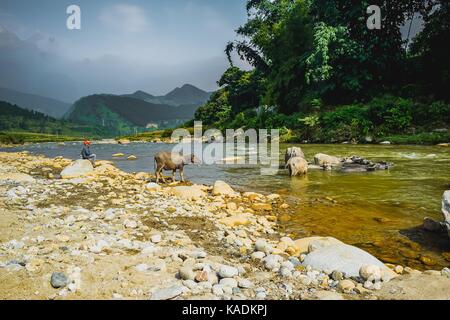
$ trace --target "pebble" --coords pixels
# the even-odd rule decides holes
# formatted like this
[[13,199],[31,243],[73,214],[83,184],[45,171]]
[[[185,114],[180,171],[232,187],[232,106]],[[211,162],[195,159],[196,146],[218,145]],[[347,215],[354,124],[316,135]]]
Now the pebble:
[[361,294],[365,294],[370,292],[370,291],[364,288],[362,284],[358,283],[354,290],[356,293]]
[[157,244],[155,243],[159,243],[163,240],[162,239],[161,235],[157,234],[158,235],[154,235],[150,238],[151,242]]
[[450,278],[450,270],[449,268],[445,268],[441,271],[441,275],[443,276],[447,276],[446,277]]
[[374,290],[381,290],[382,286],[381,282],[376,282],[373,287]]
[[237,268],[230,266],[222,265],[219,269],[218,273],[219,277],[224,278],[232,278],[238,275],[239,274],[239,270]]
[[140,272],[144,272],[148,270],[148,265],[146,264],[140,264],[136,266],[135,269]]
[[251,254],[251,258],[255,260],[262,260],[266,255],[265,253],[260,251],[256,251]]
[[269,255],[263,259],[264,264],[266,269],[270,270],[275,272],[279,270],[280,266],[281,266],[280,263],[283,259],[281,256],[277,255]]
[[212,287],[212,292],[214,295],[221,296],[224,294],[224,286],[219,284],[217,284]]
[[198,282],[208,282],[209,280],[209,275],[208,271],[204,270],[197,272],[197,274],[195,276],[195,280]]
[[363,286],[365,289],[372,290],[374,286],[373,282],[371,281],[366,281]]
[[183,283],[182,284],[188,288],[192,290],[198,287],[197,283],[195,281],[191,280],[185,280],[181,282]]
[[151,295],[151,300],[167,300],[172,299],[184,293],[186,287],[182,286],[176,285],[171,287],[157,290]]
[[356,287],[352,280],[342,280],[338,283],[337,287],[344,292],[349,292],[353,290]]
[[219,285],[226,286],[224,287],[229,287],[233,288],[238,286],[238,282],[235,279],[231,278],[224,278],[220,280]]
[[116,216],[115,211],[114,209],[109,209],[105,212],[104,219],[106,221],[110,221],[114,220]]
[[196,275],[193,271],[191,267],[183,267],[181,268],[180,268],[178,273],[180,278],[180,279],[185,280],[194,280],[196,276]]
[[264,292],[265,294],[266,290],[264,287],[259,287],[255,289],[256,294],[257,293]]
[[265,239],[258,239],[255,243],[255,247],[256,251],[260,251],[265,253],[267,254],[271,254],[269,253],[273,252],[273,249],[271,245],[267,243]]
[[403,275],[404,268],[402,266],[398,265],[396,266],[395,266],[394,270],[396,273],[401,275],[402,273]]
[[267,295],[265,292],[260,292],[256,294],[256,298],[259,299],[266,299]]
[[333,280],[338,281],[343,280],[345,278],[343,273],[339,271],[338,272],[337,270],[332,272],[331,277]]
[[195,252],[192,254],[193,258],[198,259],[203,259],[207,257],[207,253],[203,251],[198,251],[196,252]]
[[69,280],[68,280],[67,276],[63,273],[58,272],[54,272],[51,277],[51,284],[53,288],[61,288],[65,287],[68,283]]
[[281,263],[281,267],[285,268],[291,271],[295,268],[294,264],[292,262],[288,261],[285,261]]
[[292,277],[292,273],[291,269],[285,268],[287,267],[282,267],[279,272],[282,277],[284,277],[288,278]]
[[382,280],[381,279],[382,275],[380,267],[379,267],[375,265],[366,265],[361,267],[359,273],[360,275],[364,280],[373,282]]
[[250,280],[242,278],[238,280],[238,286],[241,288],[248,289],[253,287],[253,283]]
[[281,286],[281,288],[285,291],[287,295],[289,295],[293,293],[293,289],[292,285],[291,285],[287,283],[283,283]]
[[296,257],[289,257],[288,261],[289,259],[289,263],[290,262],[293,264],[294,268],[300,266],[301,264],[300,260]]
[[138,223],[137,222],[133,220],[128,220],[128,219],[124,221],[124,226],[129,229],[136,229],[138,227]]

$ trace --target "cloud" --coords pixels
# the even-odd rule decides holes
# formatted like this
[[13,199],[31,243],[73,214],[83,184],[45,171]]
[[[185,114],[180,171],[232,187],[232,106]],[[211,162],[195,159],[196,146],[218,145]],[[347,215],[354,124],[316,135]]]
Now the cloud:
[[144,10],[140,7],[135,5],[123,4],[119,4],[114,6],[105,8],[100,14],[99,19],[104,25],[110,28],[117,29],[126,32],[139,32],[144,30],[148,25],[147,17]]

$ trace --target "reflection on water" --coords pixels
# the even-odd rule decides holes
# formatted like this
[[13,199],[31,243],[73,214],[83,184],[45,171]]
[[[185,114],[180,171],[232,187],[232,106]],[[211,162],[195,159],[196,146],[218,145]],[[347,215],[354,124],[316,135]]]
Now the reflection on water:
[[[219,165],[209,166],[191,166],[186,169],[186,176],[194,182],[210,184],[219,179],[227,181],[238,188],[280,193],[290,198],[294,204],[295,212],[288,221],[283,221],[282,226],[287,231],[297,236],[328,235],[336,237],[347,243],[358,245],[387,262],[402,264],[424,269],[422,255],[434,259],[435,265],[427,268],[437,268],[450,265],[450,240],[444,235],[436,235],[416,229],[427,216],[441,221],[440,205],[443,192],[450,188],[450,152],[449,148],[421,146],[336,145],[301,145],[308,160],[312,159],[315,153],[324,153],[337,156],[346,156],[357,155],[375,161],[384,160],[395,163],[392,170],[367,173],[348,173],[317,171],[310,171],[306,177],[290,178],[286,172],[282,170],[276,176],[261,176],[259,167],[242,165],[230,166]],[[170,150],[172,146],[161,144],[147,144],[138,143],[127,145],[94,145],[93,150],[100,159],[113,160],[118,167],[128,172],[153,171],[153,156],[157,151]],[[82,145],[69,143],[64,146],[53,144],[38,144],[7,150],[14,151],[23,149],[51,157],[61,156],[77,159]],[[128,155],[133,154],[138,157],[138,161],[129,161],[125,159],[113,159],[111,155],[120,152]],[[281,146],[282,155],[287,146]]]

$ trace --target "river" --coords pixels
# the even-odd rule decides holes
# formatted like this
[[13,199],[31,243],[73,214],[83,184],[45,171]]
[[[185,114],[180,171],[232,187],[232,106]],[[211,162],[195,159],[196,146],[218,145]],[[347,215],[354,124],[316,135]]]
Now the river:
[[[238,189],[281,194],[289,199],[295,212],[280,219],[281,228],[295,237],[318,235],[331,236],[369,251],[383,261],[423,269],[437,269],[450,266],[450,240],[446,235],[434,234],[424,231],[419,228],[426,216],[442,221],[441,206],[441,198],[444,191],[450,189],[450,149],[436,146],[329,145],[301,145],[307,159],[312,159],[316,153],[324,153],[336,156],[347,156],[356,155],[375,161],[385,160],[394,163],[392,170],[367,173],[344,173],[333,171],[329,172],[318,170],[310,171],[306,177],[290,178],[286,171],[281,170],[278,175],[268,176],[260,175],[260,167],[244,165],[236,166],[212,165],[190,166],[185,170],[187,178],[196,183],[211,184],[220,179],[228,182]],[[133,143],[126,145],[98,144],[91,147],[99,159],[111,160],[121,169],[128,172],[154,171],[153,156],[156,152],[171,149],[173,145],[146,143]],[[26,151],[51,157],[61,156],[74,159],[79,158],[81,143],[67,143],[63,145],[52,143],[44,143],[4,149],[0,151]],[[115,153],[138,156],[136,161],[112,158]],[[282,155],[287,146],[283,144],[280,149]]]

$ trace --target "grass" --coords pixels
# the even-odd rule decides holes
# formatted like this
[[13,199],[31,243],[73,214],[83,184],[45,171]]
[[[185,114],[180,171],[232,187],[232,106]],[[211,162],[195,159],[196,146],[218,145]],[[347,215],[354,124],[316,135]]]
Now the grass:
[[428,133],[423,133],[407,135],[396,135],[386,136],[377,140],[384,141],[389,141],[394,144],[420,145],[436,145],[440,143],[446,143],[450,142],[450,132],[430,132]]
[[55,142],[76,141],[83,139],[78,137],[65,136],[48,134],[25,132],[0,132],[0,143],[8,145],[9,144],[37,143],[50,142]]
[[149,131],[151,132],[140,133],[136,135],[124,136],[116,139],[127,139],[131,141],[143,141],[150,142],[157,141],[169,138],[171,137],[173,130],[174,129],[165,129],[167,130]]

